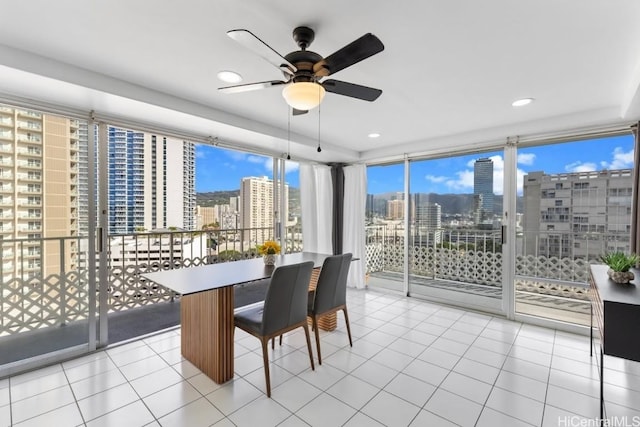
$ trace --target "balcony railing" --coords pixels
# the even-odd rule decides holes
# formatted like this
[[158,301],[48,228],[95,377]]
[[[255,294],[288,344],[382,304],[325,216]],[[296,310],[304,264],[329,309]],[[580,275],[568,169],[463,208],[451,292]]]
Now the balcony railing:
[[[514,246],[516,251],[515,272],[516,306],[528,314],[539,314],[562,310],[572,311],[578,314],[571,319],[580,323],[588,322],[588,297],[586,292],[590,263],[598,263],[600,254],[614,250],[629,251],[629,233],[577,233],[539,232],[519,232]],[[414,229],[409,238],[409,269],[412,283],[500,298],[503,281],[503,263],[500,230],[438,229]],[[367,273],[372,277],[383,277],[403,281],[405,232],[401,226],[367,226],[366,265]],[[533,310],[523,305],[535,305],[539,309]]]
[[[88,318],[88,260],[87,256],[88,240],[85,236],[60,238],[30,239],[5,239],[0,250],[0,256],[10,253],[14,262],[0,267],[1,290],[0,295],[0,337],[43,328],[68,324]],[[162,286],[144,279],[141,275],[148,272],[190,267],[213,263],[258,257],[257,246],[266,240],[273,239],[273,228],[257,228],[256,229],[183,231],[167,230],[110,236],[107,257],[108,282],[106,286],[108,294],[108,312],[121,311],[172,300],[180,296]],[[302,250],[301,230],[298,226],[287,229],[287,252],[297,252]],[[43,262],[41,266],[33,264],[33,256],[41,252]],[[49,266],[44,261],[52,258],[52,254],[58,255],[58,260]]]
[[[0,336],[7,335],[84,320],[88,317],[88,239],[83,237],[37,239],[4,239],[0,255],[11,263],[0,265]],[[272,228],[184,231],[167,230],[110,236],[107,255],[107,303],[109,312],[122,311],[180,298],[175,293],[142,277],[143,273],[258,257],[256,246],[274,237]],[[622,235],[610,234],[539,233],[520,233],[517,240],[516,267],[516,300],[523,302],[535,297],[537,304],[544,307],[552,297],[569,303],[581,302],[584,310],[589,261],[595,261],[603,249],[625,245]],[[479,230],[413,229],[409,240],[409,265],[413,280],[421,278],[435,283],[441,281],[464,284],[464,292],[473,286],[496,290],[498,297],[502,286],[502,252],[500,236],[494,231]],[[401,280],[404,269],[404,234],[401,229],[389,229],[385,227],[367,227],[366,270],[371,276],[384,273],[395,275]],[[295,252],[303,250],[300,227],[291,227],[286,230],[287,252]],[[33,265],[33,256],[41,252],[42,266]],[[565,252],[565,244],[572,248],[572,256],[556,256]],[[57,255],[57,261],[49,264],[53,254]]]

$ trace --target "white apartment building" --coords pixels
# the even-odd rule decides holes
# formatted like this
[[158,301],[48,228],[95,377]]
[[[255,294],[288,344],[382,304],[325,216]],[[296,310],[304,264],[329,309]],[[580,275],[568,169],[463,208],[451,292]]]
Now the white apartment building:
[[132,233],[136,231],[175,227],[192,231],[196,227],[195,170],[195,145],[191,143],[156,135],[112,127],[108,127],[109,166],[109,233],[114,234]]
[[[0,235],[2,239],[2,260],[0,264],[0,278],[6,283],[13,277],[28,278],[41,275],[58,274],[64,267],[68,271],[77,268],[77,242],[71,238],[78,235],[78,188],[79,182],[78,153],[81,142],[79,138],[80,123],[76,120],[0,105]],[[60,241],[40,241],[44,237],[67,237],[62,248],[66,251],[63,267],[60,262]]]
[[543,172],[532,172],[524,176],[524,210],[523,227],[524,249],[526,255],[537,254],[552,257],[575,257],[591,259],[608,251],[629,251],[629,244],[632,190],[632,169],[623,169],[548,175]]
[[[249,240],[255,243],[260,243],[267,239],[273,238],[271,225],[274,223],[274,218],[277,214],[280,205],[279,200],[274,200],[274,190],[273,181],[267,177],[244,177],[241,181],[239,201],[240,225],[240,229],[251,229]],[[289,187],[285,183],[284,200],[285,211],[279,216],[280,220],[286,221],[288,217],[289,193]]]

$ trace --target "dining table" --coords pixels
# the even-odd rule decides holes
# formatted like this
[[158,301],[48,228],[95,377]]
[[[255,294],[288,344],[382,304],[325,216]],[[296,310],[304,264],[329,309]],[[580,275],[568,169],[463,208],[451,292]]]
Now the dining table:
[[152,281],[180,294],[181,350],[182,356],[219,384],[229,381],[234,375],[234,286],[269,278],[277,267],[310,261],[314,263],[314,278],[317,279],[318,272],[326,258],[332,255],[312,252],[299,252],[276,256],[275,265],[265,265],[263,258],[257,258],[146,273],[142,274],[145,279]]

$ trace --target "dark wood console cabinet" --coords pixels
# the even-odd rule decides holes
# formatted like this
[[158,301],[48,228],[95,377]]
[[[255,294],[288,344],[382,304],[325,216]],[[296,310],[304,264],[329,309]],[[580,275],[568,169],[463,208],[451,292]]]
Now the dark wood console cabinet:
[[591,352],[593,356],[594,340],[594,333],[598,334],[600,339],[599,359],[600,377],[600,419],[604,418],[603,378],[604,372],[604,354],[640,362],[640,270],[633,269],[635,279],[628,285],[617,284],[610,280],[607,274],[608,266],[604,265],[590,265],[589,293],[591,304]]

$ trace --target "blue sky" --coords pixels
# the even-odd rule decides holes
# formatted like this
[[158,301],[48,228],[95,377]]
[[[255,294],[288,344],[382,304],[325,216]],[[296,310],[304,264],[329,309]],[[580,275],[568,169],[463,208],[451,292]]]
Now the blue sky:
[[[196,145],[196,192],[203,192],[225,190],[236,190],[240,188],[241,178],[252,176],[260,177],[264,176],[273,177],[273,165],[271,157],[252,154],[205,145]],[[298,164],[294,162],[287,162],[286,169],[286,182],[293,187],[299,187],[298,172]]]
[[[546,173],[562,173],[593,170],[630,168],[633,164],[633,137],[629,135],[518,149],[518,189],[520,194],[522,185],[522,178],[526,173],[540,170]],[[433,192],[442,194],[455,193],[473,193],[473,162],[480,157],[490,157],[494,162],[494,193],[502,195],[503,153],[498,151],[479,154],[412,162],[411,171],[411,192]],[[252,176],[272,176],[272,158],[199,144],[196,148],[196,192],[239,189],[241,177]],[[368,168],[368,192],[374,194],[399,191],[403,191],[403,164],[387,166],[374,166]],[[299,187],[298,165],[294,162],[287,162],[286,180],[291,187]]]

